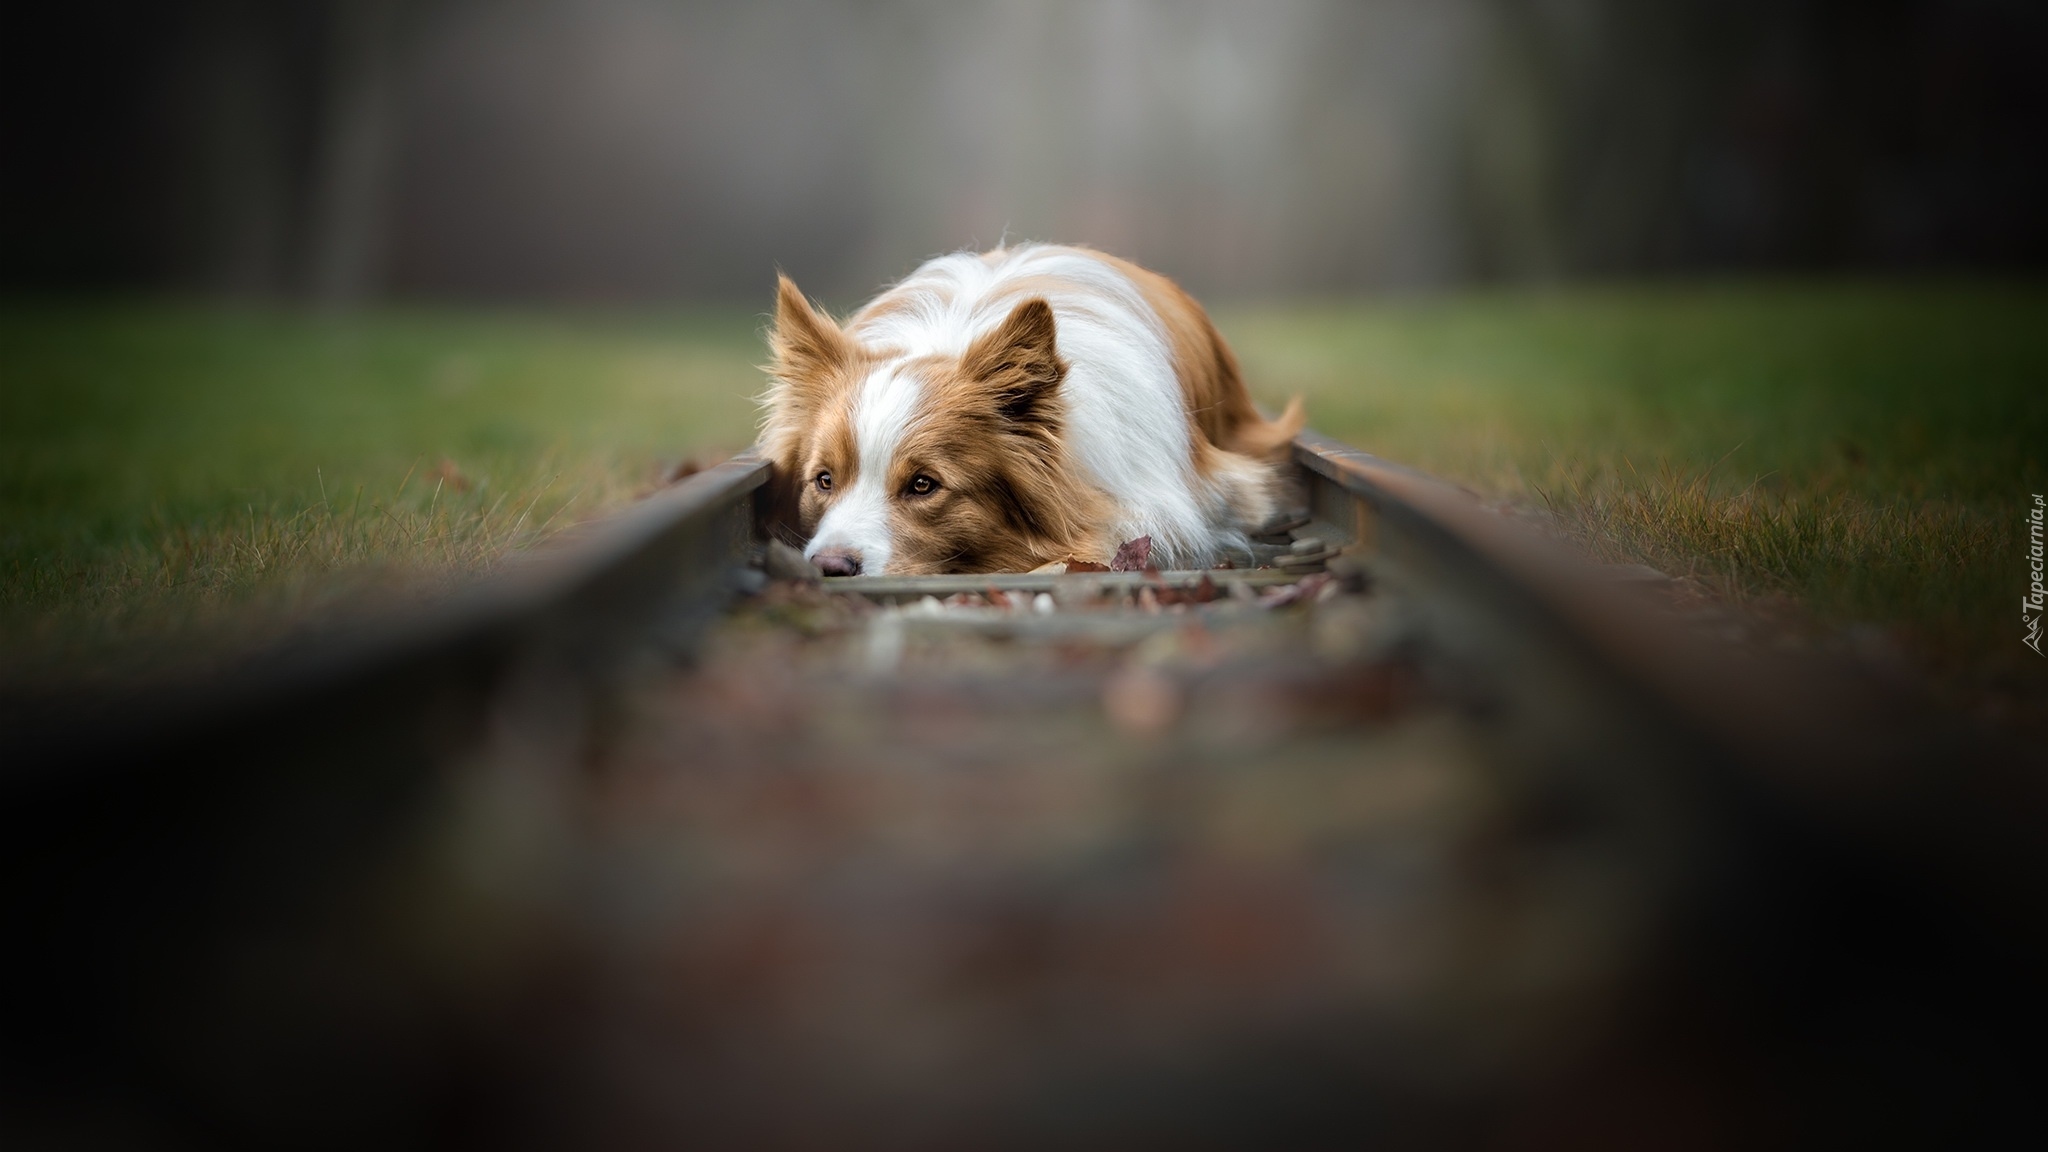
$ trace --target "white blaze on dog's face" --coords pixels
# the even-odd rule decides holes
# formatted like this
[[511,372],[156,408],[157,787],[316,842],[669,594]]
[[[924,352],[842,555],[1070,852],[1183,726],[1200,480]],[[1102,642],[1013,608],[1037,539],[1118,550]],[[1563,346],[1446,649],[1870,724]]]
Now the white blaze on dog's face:
[[863,346],[813,308],[786,278],[780,284],[764,438],[810,558],[828,575],[1025,570],[1072,553],[1101,498],[1077,480],[1064,459],[1060,383],[1066,369],[1057,354],[1054,314],[1043,298],[1024,299],[998,326],[970,342],[964,354],[915,356]]
[[875,364],[849,394],[850,410],[843,422],[832,418],[830,434],[819,438],[802,475],[808,482],[801,506],[808,512],[823,511],[803,518],[814,525],[805,553],[831,575],[886,572],[895,552],[896,506],[906,500],[931,497],[936,480],[924,472],[900,486],[891,474],[907,429],[918,413],[923,386],[918,374],[900,362]]

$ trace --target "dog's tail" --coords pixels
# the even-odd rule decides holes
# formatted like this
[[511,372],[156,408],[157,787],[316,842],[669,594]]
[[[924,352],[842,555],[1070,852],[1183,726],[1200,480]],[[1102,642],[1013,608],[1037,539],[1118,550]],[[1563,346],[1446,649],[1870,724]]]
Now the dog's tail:
[[1259,459],[1267,459],[1279,454],[1305,426],[1305,410],[1302,398],[1296,394],[1277,419],[1269,420],[1255,413],[1239,422],[1232,428],[1226,448],[1231,451]]

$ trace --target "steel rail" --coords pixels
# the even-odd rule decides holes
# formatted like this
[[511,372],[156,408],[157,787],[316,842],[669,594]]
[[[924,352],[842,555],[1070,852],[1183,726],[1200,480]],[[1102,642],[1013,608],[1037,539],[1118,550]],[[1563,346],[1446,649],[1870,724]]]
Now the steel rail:
[[[0,701],[0,793],[19,814],[46,798],[97,795],[163,775],[199,765],[201,778],[220,776],[228,764],[279,764],[308,749],[329,759],[344,745],[375,761],[406,747],[429,763],[470,741],[508,670],[541,664],[564,670],[572,682],[594,681],[637,653],[683,652],[734,591],[733,576],[761,536],[768,463],[750,453],[703,472],[485,576],[438,606],[285,645],[219,680],[123,696]],[[1767,769],[1779,785],[1859,804],[1876,780],[1901,797],[1916,787],[1916,766],[1933,757],[1996,758],[1980,738],[1932,715],[1910,695],[1818,660],[1775,660],[1706,639],[1605,578],[1581,556],[1491,511],[1457,487],[1308,431],[1291,452],[1312,531],[1395,583],[1428,614],[1439,639],[1516,684],[1502,686],[1590,724],[1610,726],[1643,753],[1736,762]],[[1077,579],[1105,588],[1194,581],[1200,573],[1044,576],[1040,574],[828,580],[887,601],[988,589],[1037,593]],[[1207,573],[1217,585],[1282,583],[1294,577],[1266,569]]]
[[1520,645],[1515,653],[1475,651],[1473,658],[1548,684],[1522,687],[1530,707],[1545,699],[1638,740],[1637,753],[1704,768],[1703,789],[1743,792],[1745,801],[1791,808],[1863,841],[1912,846],[1919,859],[2016,886],[2012,907],[2038,907],[2048,861],[2038,830],[2048,818],[2048,780],[2034,769],[2040,760],[1938,710],[1922,688],[1873,676],[1841,658],[1810,652],[1788,654],[1739,646],[1703,634],[1639,591],[1606,579],[1581,553],[1491,510],[1467,491],[1309,431],[1293,445],[1312,511],[1404,579],[1406,592],[1436,614],[1438,638],[1475,649]]
[[[19,790],[40,774],[97,764],[129,767],[200,745],[211,755],[249,742],[251,732],[311,732],[347,716],[351,699],[375,714],[436,710],[381,699],[438,687],[474,697],[511,663],[538,658],[565,662],[584,674],[640,647],[682,649],[732,589],[727,570],[743,563],[757,529],[754,495],[768,479],[768,464],[750,453],[696,475],[546,549],[520,557],[430,609],[297,640],[221,679],[170,690],[81,700],[30,696],[5,702],[7,761],[0,788]],[[1663,613],[1618,590],[1582,558],[1497,515],[1454,486],[1310,432],[1299,437],[1292,450],[1315,531],[1382,569],[1464,626],[1533,634],[1659,717],[1669,737],[1776,764],[1895,764],[1955,746],[1955,729],[1925,720],[1883,686],[1808,664],[1794,667],[1699,639]],[[1036,573],[917,578],[861,578],[829,582],[887,600],[985,590],[1045,592],[1067,578]],[[1202,573],[1111,573],[1086,576],[1103,587],[1191,583]],[[1217,585],[1281,583],[1294,577],[1277,570],[1208,572]]]
[[185,1074],[162,1049],[167,1014],[187,1006],[193,985],[257,940],[301,939],[329,924],[439,803],[450,763],[483,737],[494,706],[523,677],[540,676],[556,691],[593,697],[635,652],[683,649],[730,595],[729,573],[744,560],[755,533],[753,496],[769,475],[766,463],[749,455],[708,470],[478,580],[437,607],[286,646],[215,682],[96,700],[17,700],[11,730],[0,736],[0,913],[11,930],[0,964],[0,1108],[31,1109],[44,1096],[111,1090],[117,1099],[163,1091]]
[[[536,690],[577,699],[568,716],[601,710],[610,689],[644,663],[688,658],[704,628],[747,582],[740,574],[763,539],[769,465],[746,455],[684,481],[478,581],[437,608],[282,648],[221,681],[117,699],[16,701],[0,749],[0,910],[13,930],[0,967],[0,1106],[43,1092],[179,1093],[186,1082],[162,1031],[194,979],[230,969],[264,941],[316,939],[418,830],[458,760],[487,737],[494,717]],[[1747,909],[1782,882],[1797,890],[1774,908],[1803,912],[1825,899],[1810,890],[1852,861],[1859,874],[1889,870],[1983,902],[1975,939],[2029,959],[2017,944],[2048,919],[2040,835],[2048,810],[2039,776],[1880,684],[1816,660],[1783,660],[1711,641],[1601,575],[1597,567],[1446,483],[1307,433],[1291,452],[1310,532],[1344,554],[1354,573],[1394,592],[1429,658],[1456,663],[1474,715],[1513,714],[1524,731],[1558,736],[1542,787],[1602,795],[1656,793],[1630,829],[1629,866],[1662,869],[1666,834],[1694,853],[1669,889],[1715,946],[1747,957],[1776,945]],[[1167,583],[1272,584],[1292,575],[1241,572],[828,580],[832,590],[888,601],[994,588],[1022,592]],[[1911,923],[1938,922],[1924,898]]]
[[[497,686],[516,667],[550,665],[575,682],[596,681],[638,653],[683,652],[734,591],[733,575],[761,537],[768,463],[750,453],[696,475],[550,547],[516,559],[433,608],[290,644],[217,681],[111,698],[21,698],[0,704],[0,794],[16,816],[63,797],[77,798],[88,823],[94,800],[120,790],[188,792],[195,779],[226,778],[229,765],[278,765],[306,752],[333,761],[343,747],[370,761],[391,762],[410,749],[417,769],[472,740]],[[1933,716],[1909,695],[1817,660],[1776,660],[1707,640],[1606,579],[1582,557],[1493,512],[1455,486],[1310,432],[1298,437],[1291,454],[1313,531],[1367,564],[1424,608],[1439,639],[1508,682],[1502,691],[1613,731],[1640,754],[1743,763],[1816,800],[1866,806],[1874,782],[1903,800],[1925,781],[1915,768],[1931,757],[1997,758],[1978,736]],[[1006,575],[827,581],[889,601],[985,589],[1040,592],[1077,578],[1104,587],[1198,578],[1114,573],[1074,577]],[[1208,573],[1217,585],[1281,583],[1293,577],[1264,569]]]
[[256,730],[286,741],[367,716],[398,718],[409,712],[438,712],[443,725],[449,720],[441,696],[477,700],[512,663],[541,657],[595,672],[608,660],[649,641],[686,647],[694,629],[724,602],[730,567],[743,562],[755,530],[753,496],[769,476],[766,461],[747,453],[665,488],[607,519],[575,529],[554,545],[518,556],[436,604],[294,639],[214,681],[82,699],[29,697],[10,702],[13,721],[0,789],[30,788],[42,776],[94,767],[133,771],[153,759],[177,759],[189,750],[210,758],[247,745]]

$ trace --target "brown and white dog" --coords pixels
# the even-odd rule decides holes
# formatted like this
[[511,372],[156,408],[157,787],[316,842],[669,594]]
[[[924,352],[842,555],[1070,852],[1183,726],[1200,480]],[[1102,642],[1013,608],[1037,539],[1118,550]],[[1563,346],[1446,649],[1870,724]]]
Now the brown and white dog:
[[1275,513],[1281,494],[1276,459],[1303,422],[1298,398],[1275,423],[1254,410],[1233,354],[1198,303],[1166,277],[1086,248],[1029,245],[934,258],[840,325],[812,306],[786,276],[779,284],[762,444],[777,472],[788,520],[808,542],[804,552],[828,575],[1025,571],[1060,561],[1106,562],[1122,542],[1149,535],[1154,563],[1162,567],[1207,567]]

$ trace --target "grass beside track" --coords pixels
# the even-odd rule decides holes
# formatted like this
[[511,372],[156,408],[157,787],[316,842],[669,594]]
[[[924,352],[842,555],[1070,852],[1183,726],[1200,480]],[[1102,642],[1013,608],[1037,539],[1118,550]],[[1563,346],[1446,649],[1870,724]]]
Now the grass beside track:
[[2048,290],[2018,286],[1837,284],[1663,287],[1259,311],[1233,316],[1229,328],[1251,376],[1270,392],[1306,392],[1313,422],[1362,447],[1465,483],[1484,494],[1548,510],[1565,530],[1610,560],[1648,563],[1800,633],[1902,651],[1972,711],[2048,720],[2048,664],[2022,646],[2019,599],[2026,586],[2026,509],[2033,493],[2048,492]]
[[[1873,625],[1977,707],[2024,708],[2048,692],[2042,663],[2019,644],[2026,500],[2048,486],[2048,292],[2027,286],[1832,285],[1660,287],[1225,310],[1219,315],[1263,400],[1304,392],[1316,427],[1359,446],[1549,513],[1601,553],[1693,578],[1714,595],[1839,633]],[[431,589],[646,489],[672,461],[750,440],[760,317],[740,309],[625,318],[386,310],[344,320],[271,310],[137,303],[0,306],[0,631],[15,675],[60,663],[85,670],[148,639],[176,641],[184,655],[226,637],[245,642],[362,589]]]
[[395,310],[343,319],[278,310],[145,303],[0,307],[0,650],[0,675],[22,677],[53,666],[80,675],[228,655],[331,612],[336,604],[427,594],[652,487],[666,468],[701,451],[743,447],[751,438],[758,318],[739,309],[639,320]]

